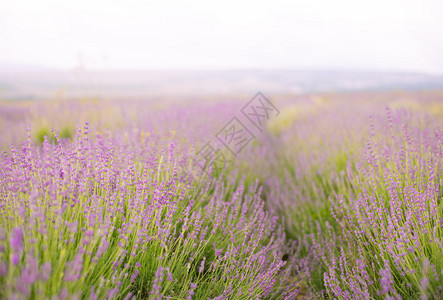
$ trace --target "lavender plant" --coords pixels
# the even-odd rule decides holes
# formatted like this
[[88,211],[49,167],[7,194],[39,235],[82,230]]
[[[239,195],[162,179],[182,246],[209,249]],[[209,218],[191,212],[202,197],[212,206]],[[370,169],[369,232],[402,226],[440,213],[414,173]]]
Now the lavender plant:
[[106,134],[89,135],[89,125],[79,129],[73,142],[59,139],[54,131],[56,143],[50,143],[46,137],[41,148],[32,145],[29,131],[27,142],[3,154],[1,172],[1,275],[0,284],[2,298],[43,298],[55,296],[62,298],[161,298],[182,299],[196,297],[219,299],[235,298],[246,299],[261,297],[272,293],[276,277],[284,264],[276,234],[276,219],[264,211],[259,189],[256,184],[246,190],[243,184],[224,186],[221,182],[209,179],[193,189],[186,181],[180,180],[186,158],[174,153],[175,143],[152,136],[143,141],[141,135],[133,135],[126,140]]

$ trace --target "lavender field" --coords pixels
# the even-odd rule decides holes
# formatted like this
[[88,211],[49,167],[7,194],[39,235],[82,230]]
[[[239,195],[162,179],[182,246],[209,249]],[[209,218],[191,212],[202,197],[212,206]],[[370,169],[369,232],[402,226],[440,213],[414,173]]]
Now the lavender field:
[[443,93],[436,91],[357,92],[278,96],[266,95],[258,103],[253,94],[227,98],[191,99],[184,101],[105,100],[3,101],[0,106],[0,299],[349,299],[442,299],[443,293]]

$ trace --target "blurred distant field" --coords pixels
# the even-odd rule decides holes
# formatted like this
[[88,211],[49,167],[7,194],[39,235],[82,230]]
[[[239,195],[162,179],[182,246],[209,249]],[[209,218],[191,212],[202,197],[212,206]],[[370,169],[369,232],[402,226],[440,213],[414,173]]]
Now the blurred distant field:
[[[269,115],[262,106],[254,106],[261,113],[254,115],[263,127],[252,124],[241,111],[254,95],[243,92],[236,95],[152,96],[146,99],[111,99],[89,96],[79,100],[58,98],[51,100],[3,100],[0,106],[0,299],[130,299],[394,299],[441,299],[443,290],[443,90],[378,90],[266,95]],[[219,143],[223,137],[237,139],[226,125],[235,116],[254,138],[236,153]],[[196,165],[208,143],[214,141],[216,150],[204,158],[204,166]]]
[[[27,100],[2,100],[0,108],[0,121],[2,146],[8,146],[12,142],[22,141],[26,126],[30,126],[33,140],[41,143],[45,134],[49,136],[52,126],[60,131],[62,137],[74,138],[76,126],[88,122],[92,123],[101,128],[115,129],[120,128],[124,129],[131,124],[153,123],[150,119],[157,115],[165,115],[182,112],[198,114],[196,127],[209,117],[200,115],[199,111],[213,107],[222,107],[226,110],[241,108],[252,96],[243,92],[238,95],[215,95],[211,96],[191,95],[181,97],[169,95],[150,96],[145,99],[134,99],[130,100],[120,99],[106,100],[99,97],[86,96],[79,99]],[[277,128],[290,126],[298,118],[339,107],[357,108],[363,113],[367,110],[366,116],[371,115],[371,109],[377,107],[382,109],[389,107],[396,109],[400,108],[441,117],[443,113],[442,103],[443,99],[443,91],[400,91],[335,92],[303,94],[278,94],[272,97],[272,101],[281,109],[282,115],[276,120],[269,124],[271,132]],[[159,119],[156,126],[163,128],[170,126],[175,129],[180,128],[175,119],[171,125],[171,120],[165,119]],[[220,117],[212,120],[220,124],[229,121]],[[191,131],[196,128],[182,128],[182,130]]]

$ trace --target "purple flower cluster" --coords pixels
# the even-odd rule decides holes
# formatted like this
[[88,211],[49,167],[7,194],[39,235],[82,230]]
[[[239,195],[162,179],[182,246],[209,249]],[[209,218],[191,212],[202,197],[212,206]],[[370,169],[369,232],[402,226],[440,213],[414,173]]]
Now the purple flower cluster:
[[270,294],[284,265],[276,219],[265,211],[260,189],[256,182],[247,185],[208,179],[196,185],[185,180],[183,172],[194,148],[185,145],[172,137],[145,131],[143,123],[131,130],[103,131],[86,123],[79,127],[72,141],[60,138],[54,129],[54,143],[45,137],[42,145],[34,145],[29,130],[27,140],[18,147],[13,146],[2,154],[0,170],[1,185],[0,228],[4,236],[1,242],[0,261],[1,266],[0,293],[7,298],[45,297],[106,299],[139,297],[164,298],[211,298],[224,299],[242,297],[255,298]]

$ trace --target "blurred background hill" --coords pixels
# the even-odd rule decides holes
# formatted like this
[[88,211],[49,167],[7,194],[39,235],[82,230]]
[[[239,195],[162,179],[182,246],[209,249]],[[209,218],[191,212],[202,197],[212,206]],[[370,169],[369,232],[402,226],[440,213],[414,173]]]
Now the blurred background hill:
[[426,90],[443,88],[443,76],[420,73],[407,73],[329,70],[240,70],[181,70],[177,71],[159,70],[130,70],[106,71],[77,69],[67,70],[61,70],[29,65],[12,65],[2,64],[0,68],[0,99],[7,100],[54,99],[65,99],[83,97],[88,97],[108,99],[121,99],[142,98],[152,96],[188,96],[246,94],[250,95],[259,90],[268,94],[296,94],[341,91]]

